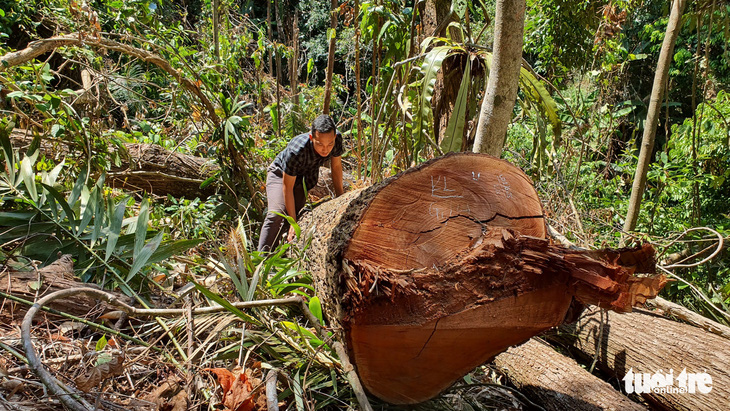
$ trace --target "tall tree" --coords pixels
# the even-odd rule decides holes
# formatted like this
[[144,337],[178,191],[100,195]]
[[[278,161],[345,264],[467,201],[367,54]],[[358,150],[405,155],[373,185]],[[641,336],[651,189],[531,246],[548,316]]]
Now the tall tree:
[[328,34],[329,43],[328,52],[328,63],[326,77],[325,94],[323,106],[323,114],[329,114],[332,90],[332,79],[334,68],[335,49],[336,41],[337,16],[338,6],[337,0],[331,0],[330,15],[330,21],[331,25]]
[[645,188],[648,169],[654,148],[655,138],[661,107],[661,101],[665,92],[669,68],[674,52],[675,43],[681,27],[681,19],[687,0],[674,0],[672,6],[655,73],[649,105],[642,138],[642,145],[634,178],[628,211],[623,229],[626,233],[635,229],[643,195]]
[[220,57],[219,27],[219,0],[212,0],[212,17],[214,41],[214,52],[216,61],[219,61]]
[[[447,125],[454,110],[454,106],[465,69],[464,60],[455,56],[444,59],[441,69],[438,73],[431,103],[433,111],[434,127],[434,136],[439,145],[446,134]],[[459,22],[459,16],[452,9],[452,0],[428,0],[422,5],[423,37],[433,36],[438,37],[449,37],[457,43],[464,41],[460,31],[449,24],[453,22]],[[465,64],[469,64],[468,58]]]
[[364,146],[362,139],[362,95],[360,78],[361,74],[360,67],[360,24],[357,18],[360,9],[359,0],[354,0],[355,26],[355,77],[357,105],[356,122],[357,126],[357,151],[358,165],[357,167],[358,179],[361,178],[362,165]]
[[473,151],[499,156],[505,143],[507,128],[512,116],[514,106],[516,99],[522,59],[522,47],[526,4],[526,0],[496,0],[495,28],[492,64],[484,98],[482,104],[474,142]]

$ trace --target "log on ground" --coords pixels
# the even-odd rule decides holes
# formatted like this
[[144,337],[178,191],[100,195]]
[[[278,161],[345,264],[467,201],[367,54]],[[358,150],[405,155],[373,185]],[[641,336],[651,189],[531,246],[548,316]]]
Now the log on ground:
[[[593,308],[585,312],[576,323],[561,326],[559,335],[548,337],[551,341],[565,345],[591,361],[597,355],[597,365],[604,371],[621,380],[621,385],[626,389],[625,377],[632,374],[631,387],[636,393],[637,379],[643,384],[647,375],[650,379],[658,374],[672,373],[672,379],[663,378],[667,384],[666,389],[641,393],[642,397],[653,406],[659,409],[684,410],[726,410],[730,401],[730,343],[727,339],[693,326],[672,321],[650,313],[641,311],[624,314],[605,312],[602,319],[600,310]],[[705,372],[712,378],[711,391],[702,394],[697,383],[689,378],[683,382],[681,376],[682,371],[694,375]],[[602,333],[599,327],[604,323]]]
[[[158,145],[153,144],[127,143],[121,153],[121,163],[110,170],[106,179],[114,187],[135,191],[140,191],[161,196],[172,195],[173,197],[206,198],[216,192],[213,184],[201,189],[201,184],[218,172],[219,167],[210,159],[169,151]],[[39,148],[42,154],[59,159],[68,155],[79,155],[84,152],[72,142],[42,139]],[[22,153],[26,152],[34,139],[31,130],[14,129],[10,136],[12,145]],[[115,147],[109,146],[108,151],[115,151]]]
[[[100,289],[95,284],[83,283],[74,278],[73,260],[70,255],[61,255],[58,260],[42,268],[29,271],[20,271],[8,270],[0,274],[0,290],[12,296],[33,302],[37,297],[39,298],[56,291],[74,288],[85,287]],[[83,294],[79,294],[68,298],[56,300],[51,304],[50,308],[69,314],[81,317],[93,316],[111,310],[107,305]],[[0,320],[8,323],[22,320],[29,307],[25,304],[12,301],[4,298],[0,312]],[[126,302],[131,304],[131,299],[121,294],[113,293]],[[40,322],[42,317],[38,316]]]
[[[458,153],[431,161],[370,188],[349,193],[315,208],[313,212],[300,220],[307,241],[311,240],[308,263],[331,323],[342,331],[343,339],[364,386],[373,395],[395,404],[419,403],[433,397],[474,368],[508,348],[563,322],[574,300],[625,312],[655,295],[664,286],[664,276],[640,278],[633,276],[636,264],[622,266],[616,256],[605,259],[550,244],[539,199],[527,175],[509,163],[486,155]],[[649,247],[636,251],[637,260],[653,260],[653,250]]]
[[586,411],[605,410],[636,411],[647,409],[643,406],[634,402],[613,388],[610,384],[591,374],[573,360],[557,352],[544,342],[538,339],[532,339],[524,344],[511,348],[495,357],[493,363],[517,389],[548,410],[559,410]]

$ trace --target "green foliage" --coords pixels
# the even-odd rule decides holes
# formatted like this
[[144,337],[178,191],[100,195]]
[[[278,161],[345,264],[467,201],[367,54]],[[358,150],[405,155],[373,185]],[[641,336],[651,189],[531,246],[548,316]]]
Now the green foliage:
[[55,260],[57,253],[71,254],[77,261],[74,267],[84,281],[109,281],[131,295],[135,295],[133,289],[146,284],[146,267],[196,245],[198,241],[163,241],[163,232],[154,233],[147,226],[149,202],[145,199],[141,204],[139,215],[124,218],[131,199],[127,197],[115,199],[105,193],[103,174],[92,187],[86,185],[86,174],[80,174],[71,191],[66,194],[59,178],[64,168],[64,162],[59,163],[51,172],[35,170],[38,154],[25,155],[21,160],[17,151],[13,149],[8,137],[13,124],[3,124],[0,131],[0,139],[7,168],[0,175],[0,206],[4,211],[0,219],[0,225],[4,228],[0,237],[3,244],[12,245],[4,259],[21,257],[35,259],[48,263]]
[[471,71],[472,59],[470,58],[465,67],[459,90],[455,103],[455,107],[446,129],[446,133],[441,143],[441,148],[444,153],[460,151],[462,146],[462,138],[464,131],[466,111],[469,104],[468,100],[471,81]]
[[556,79],[562,79],[572,70],[586,67],[590,64],[593,57],[594,37],[601,22],[601,16],[600,11],[602,7],[610,7],[609,2],[601,1],[555,0],[530,0],[528,4],[525,25],[524,49],[526,54],[531,57],[532,64],[538,72],[545,73]]

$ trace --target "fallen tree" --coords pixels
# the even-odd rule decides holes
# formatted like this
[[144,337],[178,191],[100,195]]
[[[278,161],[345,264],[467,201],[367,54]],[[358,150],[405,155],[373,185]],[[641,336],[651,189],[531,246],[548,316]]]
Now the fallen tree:
[[[58,260],[42,268],[20,271],[8,269],[0,274],[0,290],[12,297],[32,302],[38,298],[57,291],[76,288],[85,288],[100,290],[95,284],[81,282],[75,279],[73,261],[70,255],[66,254],[61,256]],[[79,293],[55,301],[49,308],[80,317],[87,317],[107,311],[111,308],[86,295]],[[14,321],[20,321],[28,310],[29,306],[7,298],[3,302],[3,307],[0,311],[0,320],[7,323]],[[109,292],[128,304],[132,300],[122,294]]]
[[[107,180],[112,187],[121,188],[132,191],[140,191],[161,196],[171,195],[175,197],[198,198],[206,198],[215,192],[215,184],[211,184],[204,187],[200,187],[206,180],[212,177],[219,171],[219,167],[210,159],[169,151],[158,145],[152,144],[126,143],[120,157],[122,162],[117,166],[113,166],[108,174]],[[80,150],[70,142],[64,141],[52,141],[44,139],[39,146],[39,150],[45,155],[57,158],[72,154],[77,155]],[[14,129],[10,136],[11,143],[23,153],[28,149],[34,139],[29,130]],[[109,151],[116,150],[112,146]]]
[[[663,409],[682,410],[725,410],[730,398],[730,342],[725,338],[692,326],[669,320],[645,311],[622,314],[606,312],[602,318],[600,310],[593,308],[586,311],[576,323],[560,326],[560,334],[548,336],[551,341],[568,346],[573,351],[582,356],[596,361],[597,365],[604,371],[621,380],[624,388],[639,393],[636,387],[664,382],[668,385],[655,391],[647,389],[641,396],[653,406]],[[707,385],[703,378],[699,378],[701,373],[706,373],[711,379],[711,390],[704,394],[700,389],[700,385]],[[688,377],[683,382],[680,374],[684,371]],[[662,374],[664,378],[659,379],[658,374]],[[671,372],[671,378],[665,378]]]
[[593,411],[598,410],[646,410],[641,406],[614,389],[611,385],[588,372],[573,360],[560,354],[541,340],[532,339],[524,344],[509,349],[495,358],[493,363],[522,393],[535,400],[545,408],[551,410]]
[[[349,193],[322,205],[300,220],[306,242],[312,241],[307,251],[318,294],[322,297],[331,325],[340,330],[354,366],[367,391],[383,400],[397,404],[418,403],[433,397],[466,373],[510,347],[563,322],[575,301],[625,312],[655,295],[667,281],[662,275],[640,278],[632,275],[638,266],[653,266],[653,248],[645,247],[627,252],[589,252],[552,245],[546,238],[546,228],[539,199],[529,179],[516,166],[487,155],[460,153],[436,159],[372,187]],[[631,255],[625,262],[620,256]]]

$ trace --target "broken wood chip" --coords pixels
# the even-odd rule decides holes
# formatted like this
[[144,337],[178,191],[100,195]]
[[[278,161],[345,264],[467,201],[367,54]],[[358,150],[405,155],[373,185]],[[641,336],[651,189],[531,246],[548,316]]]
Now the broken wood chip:
[[124,370],[123,364],[125,359],[123,354],[114,354],[110,361],[100,364],[89,369],[86,373],[75,378],[74,382],[75,382],[78,389],[87,393],[93,388],[99,385],[103,381],[108,378],[123,374]]

